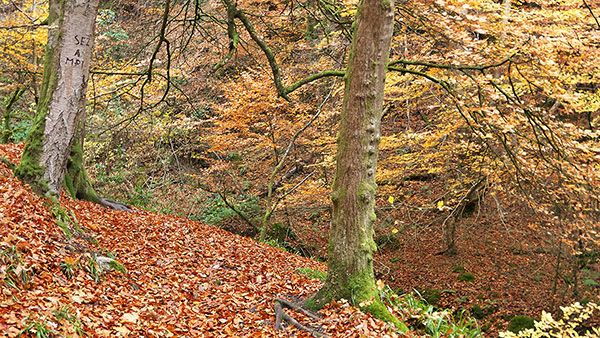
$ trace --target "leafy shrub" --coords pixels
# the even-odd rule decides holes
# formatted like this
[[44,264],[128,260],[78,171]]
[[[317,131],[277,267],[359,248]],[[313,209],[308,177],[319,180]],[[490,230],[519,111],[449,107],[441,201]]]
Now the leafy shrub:
[[133,192],[130,194],[129,201],[131,205],[140,207],[144,208],[151,204],[153,198],[153,194],[151,190],[144,187],[140,185],[136,185]]
[[555,320],[548,312],[543,312],[539,321],[535,321],[532,328],[528,328],[516,333],[511,331],[511,326],[509,325],[509,331],[501,332],[499,336],[502,338],[523,338],[546,337],[568,338],[585,337],[600,337],[600,328],[588,326],[589,320],[600,314],[600,305],[591,302],[584,305],[577,302],[566,307],[561,307],[563,314],[561,319]]
[[32,124],[32,120],[30,119],[22,119],[24,120],[20,120],[13,124],[11,132],[11,136],[10,141],[15,143],[19,143],[24,141],[26,138],[29,132],[30,128]]
[[121,28],[116,29],[108,31],[103,34],[115,41],[121,41],[129,39],[129,35]]

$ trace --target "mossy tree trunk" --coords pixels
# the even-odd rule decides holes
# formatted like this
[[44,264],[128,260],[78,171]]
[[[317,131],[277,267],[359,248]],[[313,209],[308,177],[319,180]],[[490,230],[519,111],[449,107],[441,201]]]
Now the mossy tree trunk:
[[[76,134],[83,138],[83,125],[85,117],[85,96],[89,74],[90,64],[93,47],[95,24],[99,0],[51,0],[48,20],[49,36],[45,54],[44,75],[37,111],[32,130],[26,142],[20,165],[17,167],[16,174],[40,193],[59,194],[61,189],[70,156],[72,166],[83,168],[81,152],[81,140],[73,144]],[[83,178],[88,179],[84,172]]]
[[65,177],[65,187],[70,195],[75,198],[102,204],[104,200],[97,194],[92,185],[85,169],[83,157],[83,146],[85,130],[84,124],[85,118],[85,114],[77,128],[76,135],[71,147],[71,150],[67,165]]
[[393,28],[393,2],[386,0],[363,0],[360,4],[354,28],[352,48],[350,54],[337,145],[336,170],[332,196],[333,208],[332,223],[328,251],[328,276],[323,287],[305,304],[310,308],[320,308],[332,300],[343,298],[382,319],[393,322],[400,328],[406,327],[389,313],[381,301],[374,277],[373,264],[373,254],[376,250],[373,226],[376,217],[374,211],[376,188],[375,176],[380,136],[380,124],[382,116],[385,75]]

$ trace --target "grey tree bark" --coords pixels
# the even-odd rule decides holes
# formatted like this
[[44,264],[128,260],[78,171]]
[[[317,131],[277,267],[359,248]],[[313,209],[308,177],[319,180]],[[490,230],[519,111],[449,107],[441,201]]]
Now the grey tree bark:
[[38,192],[59,194],[63,181],[74,138],[79,127],[85,118],[85,99],[94,39],[95,24],[99,0],[52,0],[50,4],[48,44],[46,48],[43,84],[33,128],[27,140],[21,162],[16,172],[18,176],[33,186]]
[[48,43],[56,43],[59,55],[57,65],[57,84],[52,96],[45,126],[43,148],[41,161],[45,168],[44,178],[48,183],[49,192],[58,193],[62,185],[71,146],[80,120],[85,117],[85,97],[93,47],[95,24],[98,4],[98,0],[87,1],[73,0],[64,2],[64,9],[62,15],[62,23],[58,28],[57,39]]

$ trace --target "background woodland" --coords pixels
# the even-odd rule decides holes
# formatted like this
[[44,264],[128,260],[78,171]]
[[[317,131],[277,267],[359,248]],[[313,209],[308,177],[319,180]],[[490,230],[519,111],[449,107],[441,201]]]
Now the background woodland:
[[[538,317],[542,310],[556,312],[567,303],[597,301],[600,278],[599,188],[600,184],[600,5],[590,0],[489,1],[485,0],[407,0],[396,3],[394,31],[386,80],[377,184],[375,238],[378,248],[375,260],[375,274],[399,294],[415,290],[431,305],[469,311],[485,331],[496,333],[518,314]],[[335,166],[336,136],[344,91],[343,72],[346,66],[357,2],[324,0],[156,1],[101,1],[97,19],[95,45],[87,97],[86,139],[83,146],[85,167],[97,192],[138,209],[176,215],[218,227],[306,257],[325,261],[331,210],[330,194]],[[47,2],[34,0],[0,0],[0,88],[3,143],[22,144],[31,126],[42,80],[44,48],[47,41]]]

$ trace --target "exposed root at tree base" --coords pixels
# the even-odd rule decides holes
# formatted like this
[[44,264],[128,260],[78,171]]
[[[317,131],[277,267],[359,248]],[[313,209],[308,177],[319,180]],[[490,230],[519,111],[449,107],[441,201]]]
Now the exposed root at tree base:
[[299,329],[310,333],[315,337],[329,337],[318,329],[310,327],[311,326],[304,325],[285,312],[284,307],[289,308],[293,310],[301,312],[307,316],[313,319],[317,320],[321,318],[318,314],[312,312],[304,308],[300,305],[290,301],[283,299],[275,299],[275,312],[276,316],[275,327],[276,330],[283,330],[283,322],[287,322],[292,325]]
[[126,205],[121,203],[109,200],[104,198],[100,198],[99,204],[112,209],[120,211],[133,212],[133,210]]

